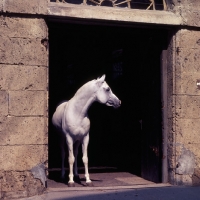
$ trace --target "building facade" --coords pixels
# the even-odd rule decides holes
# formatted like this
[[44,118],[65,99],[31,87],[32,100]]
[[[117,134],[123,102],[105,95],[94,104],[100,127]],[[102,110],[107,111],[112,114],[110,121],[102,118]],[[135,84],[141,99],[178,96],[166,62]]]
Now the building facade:
[[[145,29],[163,30],[167,32],[166,43],[162,50],[161,72],[162,104],[163,108],[162,115],[161,147],[162,147],[161,182],[168,182],[174,185],[200,185],[200,67],[200,0],[166,0],[167,10],[147,10],[79,5],[66,3],[50,2],[46,0],[20,0],[16,1],[10,0],[0,0],[0,7],[0,130],[0,186],[1,190],[0,197],[6,199],[31,196],[42,193],[45,189],[41,181],[35,178],[30,170],[38,164],[43,163],[48,167],[49,153],[48,125],[49,109],[49,72],[51,64],[51,42],[50,31],[55,29],[56,24],[65,23],[87,25],[119,27],[132,27],[136,30]],[[155,154],[157,148],[150,147]]]

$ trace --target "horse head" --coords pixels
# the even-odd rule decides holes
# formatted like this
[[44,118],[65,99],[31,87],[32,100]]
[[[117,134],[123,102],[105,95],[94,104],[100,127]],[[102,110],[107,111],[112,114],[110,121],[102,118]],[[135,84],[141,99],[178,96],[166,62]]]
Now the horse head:
[[108,106],[113,106],[114,108],[118,108],[121,104],[121,102],[112,91],[108,84],[105,81],[105,75],[101,76],[103,77],[97,79],[96,81],[95,79],[96,83],[96,84],[98,88],[96,94],[97,101],[103,104],[106,104]]

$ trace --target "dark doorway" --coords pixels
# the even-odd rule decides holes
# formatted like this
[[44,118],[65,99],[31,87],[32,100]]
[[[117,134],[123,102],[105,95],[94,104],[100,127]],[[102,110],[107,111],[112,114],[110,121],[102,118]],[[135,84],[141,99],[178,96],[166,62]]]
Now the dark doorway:
[[[122,102],[120,109],[114,109],[98,103],[94,103],[89,110],[89,115],[91,120],[90,139],[88,152],[90,172],[104,170],[104,172],[117,171],[129,172],[155,182],[161,182],[161,158],[162,150],[161,139],[162,135],[161,120],[160,58],[163,49],[167,39],[167,32],[159,29],[147,29],[124,27],[119,27],[88,25],[61,23],[49,23],[50,54],[49,75],[49,118],[49,168],[61,168],[61,159],[57,137],[52,127],[51,118],[57,106],[61,101],[70,99],[74,94],[78,88],[88,81],[96,78],[106,73],[106,81]],[[80,152],[78,160],[79,167],[83,166]],[[53,172],[50,172],[50,177],[54,177]],[[67,160],[66,167],[68,167]]]

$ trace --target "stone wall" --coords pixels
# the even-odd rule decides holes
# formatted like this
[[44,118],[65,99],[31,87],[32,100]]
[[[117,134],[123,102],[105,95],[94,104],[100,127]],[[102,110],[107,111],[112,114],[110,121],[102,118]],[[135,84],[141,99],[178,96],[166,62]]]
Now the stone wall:
[[[44,187],[39,179],[35,179],[31,173],[30,169],[40,163],[47,164],[48,156],[48,132],[47,128],[48,116],[48,45],[48,29],[45,20],[45,15],[47,15],[47,0],[0,0],[0,189],[0,198],[8,199],[12,199],[16,197],[24,197],[42,193],[44,189]],[[200,0],[167,0],[169,8],[174,12],[182,17],[184,28],[173,29],[171,41],[168,52],[168,120],[169,124],[168,147],[169,179],[170,183],[194,185],[200,183],[200,136],[199,132],[200,128],[200,91],[196,85],[197,79],[200,79],[200,30],[197,28],[200,27]],[[185,161],[191,165],[185,167]]]
[[171,62],[169,62],[169,92],[168,90],[169,97],[168,101],[169,109],[168,118],[169,116],[169,139],[168,137],[169,144],[168,149],[169,171],[169,179],[171,183],[179,185],[195,185],[200,184],[200,108],[200,90],[197,85],[198,80],[200,77],[200,37],[200,30],[182,29],[175,33],[171,41],[171,45],[169,48],[169,54]]
[[183,25],[198,27],[200,27],[200,1],[198,0],[165,0],[167,1],[168,9],[171,10],[182,17],[182,21]]
[[[40,163],[47,164],[48,156],[48,132],[47,128],[48,118],[48,51],[47,43],[48,39],[48,31],[46,23],[43,17],[30,15],[28,14],[44,14],[46,10],[47,1],[38,0],[34,1],[25,0],[19,1],[6,0],[0,2],[0,67],[0,190],[0,198],[9,199],[31,196],[42,193],[45,188],[39,179],[35,179],[30,171],[30,169]],[[26,13],[26,15],[19,15],[16,13]]]

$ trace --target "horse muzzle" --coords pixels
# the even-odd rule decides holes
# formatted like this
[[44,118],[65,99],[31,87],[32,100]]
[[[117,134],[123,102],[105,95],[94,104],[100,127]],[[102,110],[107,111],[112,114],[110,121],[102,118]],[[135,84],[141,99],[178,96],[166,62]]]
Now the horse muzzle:
[[107,106],[111,106],[115,108],[116,108],[120,107],[121,103],[122,102],[118,99],[114,99],[116,100],[108,100],[106,103]]

